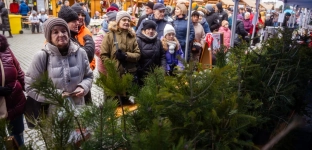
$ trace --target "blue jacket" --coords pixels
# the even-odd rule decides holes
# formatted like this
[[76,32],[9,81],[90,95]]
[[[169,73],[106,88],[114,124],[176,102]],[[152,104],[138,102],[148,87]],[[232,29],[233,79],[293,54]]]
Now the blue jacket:
[[210,33],[211,33],[211,31],[209,25],[204,17],[203,19],[202,17],[202,21],[200,22],[202,26],[204,29],[205,34]]
[[23,2],[22,0],[19,8],[19,13],[22,15],[27,16],[28,11],[29,13],[29,7],[25,4],[24,0]]
[[165,19],[159,20],[155,19],[154,16],[155,15],[151,15],[149,16],[143,20],[142,21],[138,28],[136,32],[136,35],[140,34],[143,27],[143,23],[147,20],[151,20],[155,21],[157,25],[156,29],[158,36],[159,40],[163,35],[163,31],[167,23],[168,24],[172,24],[170,23],[166,20]]
[[[187,21],[188,21],[185,15],[183,18],[177,18],[173,21],[174,27],[176,34],[176,38],[177,38],[179,42],[181,47],[182,47],[183,52],[185,52],[186,39],[187,31]],[[194,40],[195,35],[194,26],[193,28],[193,24],[191,21],[190,26],[190,32],[189,39],[186,41],[190,42]]]
[[181,67],[179,68],[184,69],[183,63],[177,58],[181,57],[179,58],[184,59],[184,54],[180,46],[180,49],[175,51],[173,54],[170,54],[168,50],[167,50],[165,55],[166,57],[166,71],[170,71],[171,69],[170,70],[170,65],[175,64],[175,65]]

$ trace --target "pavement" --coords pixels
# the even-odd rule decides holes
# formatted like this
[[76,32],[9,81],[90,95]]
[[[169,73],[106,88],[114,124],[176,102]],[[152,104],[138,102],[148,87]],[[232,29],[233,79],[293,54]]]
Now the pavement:
[[[34,55],[36,52],[41,50],[44,46],[45,38],[43,33],[40,33],[32,34],[30,30],[28,29],[23,29],[24,34],[17,34],[13,35],[13,38],[8,38],[8,41],[10,45],[10,47],[13,52],[13,53],[19,62],[21,67],[24,72],[26,72],[29,66],[30,65]],[[26,145],[31,144],[34,150],[35,149],[41,149],[39,150],[45,149],[44,144],[38,135],[39,135],[37,131],[28,128],[26,123],[24,119],[25,124],[24,139]],[[103,100],[103,93],[101,89],[95,85],[93,83],[91,91],[94,104],[95,103],[100,103],[101,100]],[[98,76],[98,71],[94,69],[94,79],[96,79],[97,74]],[[6,32],[5,36],[8,36],[8,33]]]

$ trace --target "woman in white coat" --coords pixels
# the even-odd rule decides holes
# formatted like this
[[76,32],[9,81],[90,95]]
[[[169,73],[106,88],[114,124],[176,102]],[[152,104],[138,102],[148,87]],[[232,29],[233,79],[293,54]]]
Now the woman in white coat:
[[37,52],[33,58],[32,62],[26,74],[25,81],[25,88],[28,96],[29,96],[37,101],[42,102],[46,101],[45,97],[39,94],[31,87],[32,83],[36,81],[40,76],[43,72],[47,71],[49,78],[51,78],[59,93],[65,96],[65,92],[75,92],[75,94],[70,95],[74,101],[75,105],[84,105],[84,97],[88,92],[91,88],[93,78],[93,74],[89,66],[88,58],[86,52],[76,44],[70,40],[70,31],[67,24],[63,19],[57,18],[49,18],[44,24],[44,34],[47,42],[44,48],[46,52],[41,50]]

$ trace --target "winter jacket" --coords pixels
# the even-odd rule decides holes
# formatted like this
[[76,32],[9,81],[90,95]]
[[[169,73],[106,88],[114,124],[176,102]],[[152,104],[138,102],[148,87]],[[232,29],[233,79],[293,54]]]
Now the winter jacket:
[[[138,62],[140,58],[140,50],[137,43],[135,34],[131,28],[130,27],[128,31],[118,29],[116,21],[110,21],[109,24],[109,31],[104,37],[101,47],[101,54],[100,56],[103,63],[108,60],[110,59],[117,60],[116,68],[121,76],[123,74],[127,71],[130,73],[135,73],[137,69],[136,67]],[[117,44],[118,42],[118,48],[127,54],[126,63],[123,64],[116,59],[115,54],[117,50],[115,44],[114,39],[114,35],[115,33]]]
[[228,18],[228,14],[224,11],[222,7],[222,3],[220,2],[216,4],[217,8],[218,8],[218,12],[217,13],[219,17],[220,22],[223,22],[221,21],[226,20],[227,22]]
[[265,20],[264,28],[266,28],[266,26],[274,26],[273,19],[273,17],[269,17],[271,18]]
[[156,67],[160,67],[162,66],[165,70],[166,66],[166,63],[165,52],[163,48],[162,47],[161,41],[157,38],[157,34],[153,37],[149,37],[145,35],[142,32],[137,35],[137,41],[140,51],[141,54],[139,62],[139,69],[145,73],[151,71],[152,68]]
[[[31,86],[40,76],[43,72],[47,70],[49,76],[60,94],[63,92],[72,92],[78,87],[76,86],[81,86],[84,90],[84,96],[88,93],[91,88],[93,79],[93,73],[89,66],[88,58],[86,52],[75,43],[70,40],[70,43],[68,49],[68,55],[62,56],[58,48],[55,46],[49,43],[46,44],[44,49],[46,50],[49,55],[47,60],[46,52],[42,51],[38,51],[34,56],[26,74],[25,79],[25,87],[27,95],[33,98],[38,101],[43,102],[46,100],[43,96],[38,94]],[[76,105],[84,105],[84,97],[72,97]],[[48,60],[48,65],[46,69],[46,63]]]
[[205,34],[210,33],[211,33],[211,31],[208,23],[205,18],[202,18],[201,22],[200,22],[202,26],[204,29]]
[[10,5],[10,12],[12,13],[16,13],[14,14],[19,13],[19,4],[15,2],[12,2]]
[[[8,114],[8,119],[10,120],[14,120],[14,118],[23,114],[26,101],[26,100],[24,93],[23,94],[25,82],[24,84],[24,73],[20,67],[19,63],[12,52],[8,47],[4,52],[0,52],[0,57],[3,64],[5,76],[5,86],[13,89],[11,95],[5,96],[6,103]],[[2,74],[0,69],[0,83],[2,83]]]
[[253,26],[252,21],[249,19],[244,19],[243,21],[244,25],[244,29],[248,32],[250,32],[251,29],[252,31]]
[[48,15],[46,14],[39,14],[38,17],[40,22],[43,23],[48,19]]
[[143,23],[147,20],[151,20],[155,21],[157,25],[156,30],[158,34],[158,38],[160,39],[163,35],[163,31],[165,27],[166,24],[170,24],[173,25],[166,20],[164,19],[159,20],[154,18],[154,15],[151,15],[149,16],[145,19],[143,20],[139,26],[139,27],[136,32],[136,34],[142,33],[141,32],[141,31],[143,27]]
[[230,46],[231,32],[232,31],[228,28],[226,28],[222,26],[220,27],[218,32],[224,33],[223,34],[223,38],[224,40],[223,41],[225,46],[228,47]]
[[39,17],[37,16],[30,15],[29,17],[29,21],[32,23],[39,23]]
[[10,31],[10,24],[8,14],[8,10],[3,6],[5,6],[3,2],[0,2],[0,15],[2,20],[2,24],[0,26],[0,30],[5,31]]
[[213,32],[213,31],[218,29],[220,26],[221,22],[220,22],[218,14],[212,11],[213,12],[211,12],[205,16],[206,20],[208,23],[210,27],[210,31]]
[[106,74],[106,70],[103,63],[102,62],[101,57],[100,59],[101,49],[101,45],[104,37],[106,33],[105,32],[102,34],[98,34],[95,39],[94,41],[95,43],[95,55],[97,56],[96,59],[96,66],[98,71],[104,74]]
[[233,16],[229,16],[231,17],[228,17],[229,28],[231,29],[232,25],[232,20]]
[[195,34],[195,38],[194,38],[197,42],[201,43],[202,47],[204,46],[204,41],[205,43],[204,38],[205,40],[205,35],[206,35],[202,26],[200,23],[195,23],[194,26]]
[[175,32],[176,34],[176,38],[177,38],[184,53],[185,53],[185,48],[186,42],[190,42],[194,40],[195,35],[194,26],[193,28],[193,24],[191,21],[190,26],[190,30],[189,39],[186,39],[187,31],[187,23],[188,21],[186,16],[184,16],[181,18],[176,17],[173,23],[174,25]]
[[235,33],[236,33],[241,36],[243,37],[241,38],[243,38],[248,35],[248,32],[245,30],[243,21],[239,20],[237,20],[236,25],[236,29]]
[[28,6],[26,5],[24,1],[21,1],[19,9],[19,13],[23,16],[27,16],[28,12],[30,11]]
[[84,38],[85,35],[90,35],[92,38],[92,35],[88,28],[84,25],[82,26],[81,26],[78,32],[78,36],[77,34],[76,38],[81,46],[86,52],[87,53],[88,59],[90,63],[90,67],[93,71],[95,68],[95,62],[94,57],[95,45],[93,40],[91,40],[85,41]]

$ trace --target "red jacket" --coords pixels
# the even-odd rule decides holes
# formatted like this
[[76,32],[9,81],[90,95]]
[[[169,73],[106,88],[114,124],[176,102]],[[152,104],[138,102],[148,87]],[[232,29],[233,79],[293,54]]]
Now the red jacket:
[[[25,83],[24,82],[24,73],[21,69],[19,64],[15,57],[9,48],[3,52],[0,52],[0,58],[3,64],[5,75],[5,86],[9,87],[13,89],[11,95],[5,97],[8,114],[8,118],[9,120],[13,120],[16,116],[23,114],[26,101],[26,100],[25,96],[23,92]],[[2,74],[0,69],[0,83],[2,83]]]
[[10,12],[13,13],[19,13],[19,4],[14,2],[10,4]]

